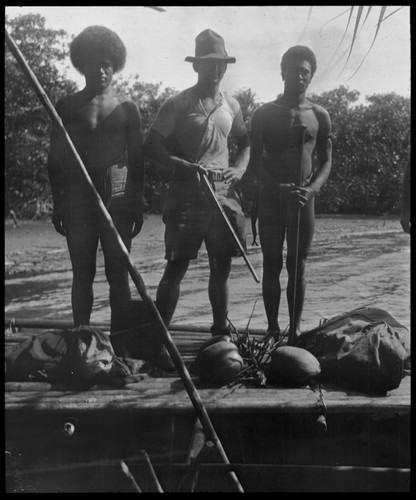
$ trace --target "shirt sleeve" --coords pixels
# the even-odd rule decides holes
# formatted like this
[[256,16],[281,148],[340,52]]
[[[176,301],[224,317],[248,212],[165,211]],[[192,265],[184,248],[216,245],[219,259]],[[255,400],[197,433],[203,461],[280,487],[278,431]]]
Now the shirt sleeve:
[[160,108],[152,125],[151,129],[161,134],[164,138],[168,138],[174,132],[176,124],[176,106],[175,102],[173,98],[169,98]]
[[240,107],[239,107],[234,118],[232,126],[231,133],[234,138],[239,139],[244,136],[249,134],[243,118],[242,112]]

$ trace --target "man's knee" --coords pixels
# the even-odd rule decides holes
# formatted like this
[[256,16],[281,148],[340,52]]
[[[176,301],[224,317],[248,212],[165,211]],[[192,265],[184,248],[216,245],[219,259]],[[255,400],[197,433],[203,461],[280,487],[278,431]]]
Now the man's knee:
[[281,271],[281,270],[283,266],[283,255],[278,255],[276,256],[264,256],[263,259],[263,268],[268,271],[270,272],[277,271]]
[[182,280],[188,268],[189,264],[189,260],[174,260],[172,261],[168,261],[163,275],[160,284],[163,285],[174,285],[179,284]]
[[297,272],[301,272],[305,272],[304,271],[306,267],[307,255],[302,255],[288,254],[286,262],[286,267],[289,272],[294,269],[296,264]]
[[73,279],[74,281],[84,283],[88,286],[94,280],[96,272],[96,268],[95,264],[93,264],[88,266],[87,265],[83,266],[77,265],[72,267]]
[[230,273],[232,260],[231,257],[212,257],[209,259],[210,271],[211,276],[219,279],[221,278],[227,280]]

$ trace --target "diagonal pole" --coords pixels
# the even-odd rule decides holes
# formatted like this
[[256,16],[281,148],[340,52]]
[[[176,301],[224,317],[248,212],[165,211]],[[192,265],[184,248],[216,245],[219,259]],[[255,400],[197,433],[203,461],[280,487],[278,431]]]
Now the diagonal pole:
[[[207,436],[216,446],[225,464],[230,464],[229,460],[209,417],[205,407],[174,342],[156,307],[154,302],[149,294],[141,276],[135,267],[130,255],[113,223],[112,219],[93,183],[74,145],[53,105],[13,39],[5,28],[5,41],[21,68],[52,120],[59,128],[66,140],[73,154],[75,159],[85,178],[91,191],[95,198],[105,221],[108,225],[121,250],[129,273],[140,295],[156,319],[168,351],[181,378],[185,388]],[[238,491],[243,493],[244,491],[234,471],[230,470],[230,475]]]

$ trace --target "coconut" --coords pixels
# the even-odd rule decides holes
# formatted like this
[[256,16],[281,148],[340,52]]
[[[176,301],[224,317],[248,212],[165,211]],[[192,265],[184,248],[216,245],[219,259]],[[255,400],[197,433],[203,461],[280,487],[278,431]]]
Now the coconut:
[[292,346],[282,346],[273,351],[270,358],[270,362],[265,366],[265,374],[267,379],[271,382],[275,382],[283,385],[296,386],[301,386],[306,385],[318,377],[321,372],[320,362],[310,352],[305,349]]
[[227,336],[227,339],[215,339],[215,337],[207,342],[206,346],[199,351],[192,368],[192,372],[202,380],[206,382],[223,383],[227,383],[243,368],[244,362],[238,351],[237,346]]
[[[226,335],[215,335],[210,338],[202,344],[199,350],[199,352],[200,352],[205,349],[211,345],[221,341],[230,342],[231,342],[231,340],[230,336]],[[234,343],[232,344],[236,347]]]

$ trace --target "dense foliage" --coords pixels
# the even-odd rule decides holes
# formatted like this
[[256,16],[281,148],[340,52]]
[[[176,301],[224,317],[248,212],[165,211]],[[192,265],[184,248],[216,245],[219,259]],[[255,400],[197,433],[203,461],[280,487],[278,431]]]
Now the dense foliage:
[[[5,52],[5,203],[6,215],[11,208],[20,216],[24,217],[49,210],[50,205],[50,195],[46,165],[49,144],[50,118],[24,76],[13,55],[7,48]],[[20,49],[32,70],[52,102],[66,94],[75,91],[75,84],[64,77],[64,64],[68,54],[66,47],[68,47],[66,32],[46,29],[44,18],[38,15],[26,15],[10,20],[6,19],[6,28]]]
[[[317,197],[317,212],[326,213],[392,214],[399,212],[401,185],[405,164],[410,153],[410,99],[392,93],[388,94],[367,96],[364,103],[360,102],[360,96],[357,91],[341,86],[337,89],[308,97],[328,109],[333,125],[333,167],[329,179]],[[47,172],[47,157],[49,145],[50,120],[7,47],[5,53],[5,204],[6,216],[11,209],[20,217],[33,217],[48,213],[52,207]],[[46,30],[44,18],[38,15],[29,14],[6,20],[6,28],[18,45],[53,104],[65,94],[77,91],[76,84],[66,78],[65,68],[69,61],[68,53],[69,39],[65,31]],[[136,74],[127,81],[120,76],[115,79],[116,89],[132,98],[140,108],[145,136],[161,104],[177,91],[170,88],[162,89],[161,84],[143,83]],[[162,209],[167,174],[146,162],[145,208],[147,212],[158,212]],[[260,103],[251,89],[241,89],[234,95],[241,105],[245,121],[249,129],[252,116]],[[232,160],[236,145],[230,143]]]
[[385,214],[398,212],[400,206],[401,186],[405,166],[410,154],[410,99],[392,93],[388,94],[367,96],[365,104],[357,104],[359,93],[340,86],[339,88],[322,94],[310,96],[311,100],[323,106],[330,114],[333,127],[333,167],[329,178],[317,198],[317,211],[328,213]]

